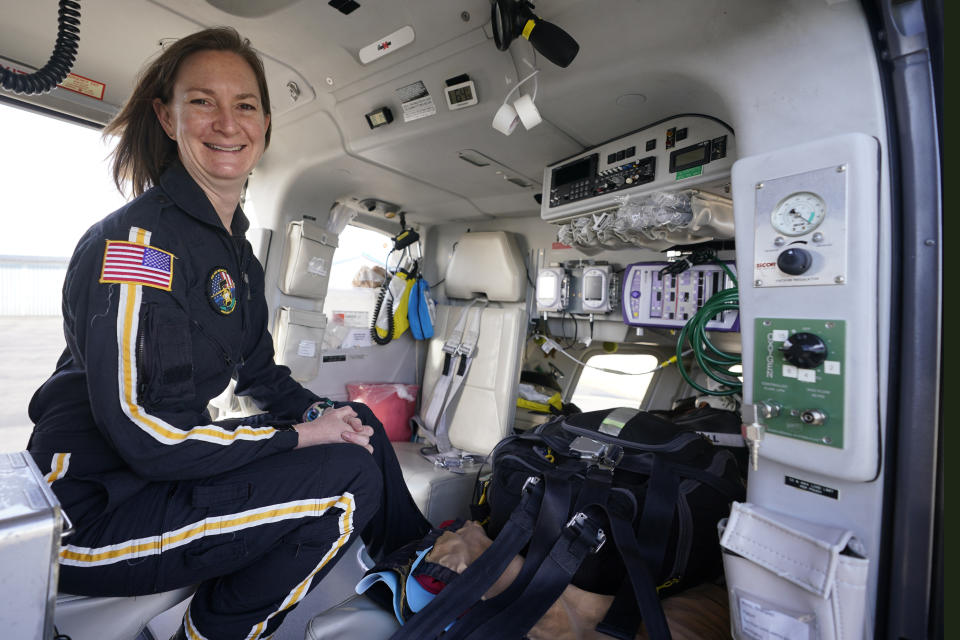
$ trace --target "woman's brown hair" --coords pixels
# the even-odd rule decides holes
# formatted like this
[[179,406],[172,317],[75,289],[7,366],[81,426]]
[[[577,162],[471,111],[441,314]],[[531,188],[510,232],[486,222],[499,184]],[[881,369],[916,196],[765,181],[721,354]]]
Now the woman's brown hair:
[[[122,193],[124,182],[129,181],[134,196],[139,196],[152,186],[158,184],[161,174],[178,160],[177,144],[166,135],[155,114],[152,101],[157,98],[166,103],[171,99],[177,72],[182,62],[192,54],[208,50],[233,52],[239,55],[250,65],[257,79],[264,115],[269,116],[271,112],[267,85],[262,61],[247,39],[241,37],[235,29],[228,27],[213,27],[184,37],[165,47],[161,54],[141,72],[136,87],[121,111],[104,129],[104,135],[119,135],[120,139],[112,155],[114,181]],[[269,146],[271,127],[267,127],[265,141]]]

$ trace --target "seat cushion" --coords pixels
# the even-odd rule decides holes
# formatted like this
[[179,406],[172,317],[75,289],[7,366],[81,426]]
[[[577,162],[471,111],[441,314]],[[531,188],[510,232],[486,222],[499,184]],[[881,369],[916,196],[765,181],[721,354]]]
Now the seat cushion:
[[357,596],[342,604],[312,618],[307,627],[305,640],[342,640],[346,638],[353,640],[384,640],[390,637],[400,626],[394,615],[384,610],[364,596]]
[[129,640],[136,637],[151,619],[189,598],[195,590],[195,585],[184,588],[150,595],[131,597],[98,597],[82,596],[60,593],[57,597],[54,617],[57,630],[75,640]]
[[394,442],[393,446],[400,464],[406,484],[417,505],[431,524],[436,526],[446,520],[461,517],[467,519],[470,515],[469,508],[472,498],[476,477],[481,465],[467,462],[460,473],[439,467],[419,453],[426,443]]

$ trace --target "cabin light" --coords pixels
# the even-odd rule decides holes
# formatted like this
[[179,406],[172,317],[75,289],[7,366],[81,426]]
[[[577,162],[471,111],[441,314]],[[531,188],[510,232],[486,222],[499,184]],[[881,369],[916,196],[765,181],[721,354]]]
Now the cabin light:
[[458,152],[458,157],[462,160],[478,167],[490,166],[491,162],[484,154],[471,149],[463,150]]
[[393,121],[393,116],[390,108],[385,106],[364,115],[370,129],[373,129],[388,124]]
[[636,108],[648,101],[646,95],[638,93],[628,93],[618,97],[615,102],[617,106],[629,109]]

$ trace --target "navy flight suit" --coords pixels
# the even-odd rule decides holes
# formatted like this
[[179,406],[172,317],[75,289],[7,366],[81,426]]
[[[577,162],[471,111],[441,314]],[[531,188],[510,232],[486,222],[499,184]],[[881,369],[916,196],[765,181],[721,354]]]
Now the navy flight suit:
[[[291,428],[319,398],[289,377],[289,369],[275,364],[264,292],[264,273],[243,236],[249,224],[239,206],[228,234],[206,196],[180,165],[164,172],[160,184],[92,227],[81,239],[70,262],[63,290],[64,328],[67,346],[53,374],[34,395],[28,412],[35,425],[28,448],[76,527],[60,552],[60,591],[86,595],[140,595],[200,584],[184,619],[187,638],[266,638],[339,558],[338,554],[359,531],[374,559],[430,530],[409,494],[382,426],[364,404],[352,404],[364,423],[374,427],[374,456],[358,445],[343,443],[294,449],[299,437]],[[239,420],[212,422],[206,405],[225,388],[235,376],[237,394],[250,396],[265,413]]]

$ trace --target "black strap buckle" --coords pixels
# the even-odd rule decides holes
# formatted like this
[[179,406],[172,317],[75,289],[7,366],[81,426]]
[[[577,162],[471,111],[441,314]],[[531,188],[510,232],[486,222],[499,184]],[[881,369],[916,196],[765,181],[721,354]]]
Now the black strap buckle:
[[607,444],[602,451],[597,463],[600,468],[612,472],[620,463],[624,456],[624,450],[621,446],[613,444]]
[[[589,553],[596,554],[603,547],[606,541],[606,535],[602,528],[595,525],[593,521],[583,512],[578,512],[567,523],[566,528],[570,529],[578,537],[583,537],[585,533],[593,533],[594,540]],[[584,532],[588,525],[590,525],[590,532]]]
[[541,478],[538,476],[529,476],[526,480],[522,488],[521,493],[525,493],[533,490],[534,486],[541,482]]

